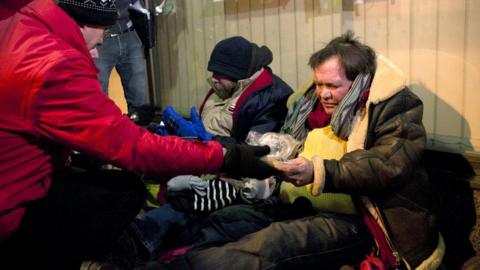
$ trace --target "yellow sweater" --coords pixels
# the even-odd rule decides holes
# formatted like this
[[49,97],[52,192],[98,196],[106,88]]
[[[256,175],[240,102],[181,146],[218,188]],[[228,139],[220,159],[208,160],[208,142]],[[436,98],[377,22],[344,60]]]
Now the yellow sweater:
[[[311,195],[311,184],[300,187],[296,187],[292,184],[287,182],[282,182],[280,192],[280,197],[283,201],[292,203],[297,198],[301,196],[305,197],[311,201],[314,208],[320,210],[346,214],[352,214],[356,213],[355,208],[351,199],[350,195],[339,193],[322,193],[317,196]],[[315,156],[318,156],[324,159],[340,159],[346,152],[346,141],[340,139],[334,134],[331,126],[330,125],[323,128],[318,128],[309,132],[305,141],[303,151],[298,155],[310,160]]]

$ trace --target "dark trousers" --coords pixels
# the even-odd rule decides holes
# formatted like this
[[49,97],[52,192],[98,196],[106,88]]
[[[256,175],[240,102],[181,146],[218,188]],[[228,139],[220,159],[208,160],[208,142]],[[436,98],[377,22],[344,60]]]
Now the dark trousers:
[[177,258],[169,264],[161,262],[151,262],[142,270],[185,269],[195,270],[214,269],[256,269],[260,270],[309,269],[339,269],[341,265],[360,261],[373,245],[371,236],[357,215],[346,215],[327,212],[318,212],[306,215],[305,209],[280,204],[271,206],[237,205],[224,208],[213,213],[203,222],[199,239],[186,254]]
[[18,229],[6,242],[1,244],[1,258],[0,269],[79,269],[83,260],[102,260],[115,244],[117,240],[142,207],[146,198],[146,191],[144,185],[136,175],[118,170],[102,170],[90,172],[70,172],[54,177],[52,184],[46,197],[31,203],[26,208],[26,212]]
[[208,218],[210,226],[203,227],[201,240],[186,255],[177,259],[174,263],[176,269],[260,269],[264,270],[279,269],[339,269],[340,265],[361,259],[368,251],[372,245],[371,238],[358,217],[353,215],[345,215],[323,212],[319,212],[313,215],[295,219],[273,222],[266,212],[260,212],[249,205],[241,205],[224,208]]

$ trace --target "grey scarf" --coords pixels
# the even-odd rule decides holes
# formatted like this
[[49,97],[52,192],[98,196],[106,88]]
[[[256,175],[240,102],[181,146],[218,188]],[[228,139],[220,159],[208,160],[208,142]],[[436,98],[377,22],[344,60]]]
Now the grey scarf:
[[293,105],[289,108],[284,124],[279,132],[292,135],[296,139],[303,142],[307,135],[308,131],[305,124],[307,118],[309,114],[313,109],[316,103],[318,98],[315,92],[315,85],[306,91],[306,93],[293,103]]
[[352,128],[353,120],[357,110],[357,104],[360,98],[363,94],[370,86],[370,74],[358,74],[352,84],[348,92],[337,107],[335,111],[332,116],[331,123],[333,132],[340,138],[344,140],[347,140]]

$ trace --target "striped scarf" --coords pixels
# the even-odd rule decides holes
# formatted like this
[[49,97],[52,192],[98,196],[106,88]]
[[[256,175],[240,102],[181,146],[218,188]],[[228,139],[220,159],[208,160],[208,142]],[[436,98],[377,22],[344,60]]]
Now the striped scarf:
[[303,143],[307,135],[308,131],[305,124],[307,118],[309,114],[313,109],[316,103],[318,98],[315,92],[315,87],[312,87],[303,95],[297,100],[293,104],[289,109],[285,120],[284,124],[279,132],[292,135],[294,138]]
[[352,84],[349,90],[344,98],[340,102],[332,116],[331,124],[334,133],[340,138],[344,140],[347,140],[352,128],[353,120],[358,109],[357,105],[364,92],[368,90],[370,85],[370,74],[358,74]]

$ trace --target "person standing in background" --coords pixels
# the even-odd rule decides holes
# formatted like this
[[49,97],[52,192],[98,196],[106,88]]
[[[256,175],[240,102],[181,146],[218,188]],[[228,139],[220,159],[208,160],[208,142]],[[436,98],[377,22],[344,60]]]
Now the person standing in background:
[[113,68],[115,67],[120,76],[128,108],[128,112],[132,112],[134,108],[146,104],[147,80],[147,75],[144,48],[129,16],[129,6],[137,3],[143,5],[143,0],[116,0],[118,17],[114,25],[105,33],[103,43],[96,48],[98,57],[94,57],[94,61],[99,70],[98,77],[102,86],[103,91],[108,95],[109,79]]

